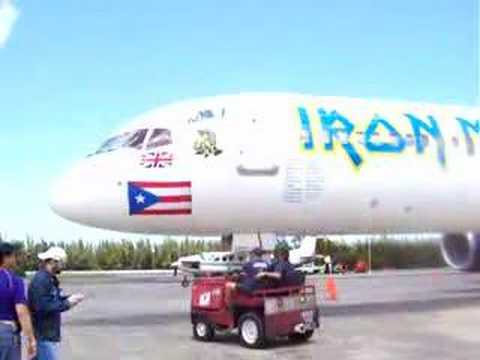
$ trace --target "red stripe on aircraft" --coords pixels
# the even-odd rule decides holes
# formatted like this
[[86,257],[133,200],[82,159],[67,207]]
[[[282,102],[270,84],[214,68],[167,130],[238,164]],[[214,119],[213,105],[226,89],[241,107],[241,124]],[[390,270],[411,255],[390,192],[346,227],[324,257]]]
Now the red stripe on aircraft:
[[145,210],[137,214],[138,215],[189,215],[192,213],[192,209],[153,209],[151,210]]
[[172,203],[187,202],[191,202],[192,200],[192,196],[190,195],[180,195],[176,196],[159,196],[159,202],[162,203]]
[[182,182],[132,182],[133,185],[143,188],[190,188],[191,186],[191,182],[189,181],[186,181]]

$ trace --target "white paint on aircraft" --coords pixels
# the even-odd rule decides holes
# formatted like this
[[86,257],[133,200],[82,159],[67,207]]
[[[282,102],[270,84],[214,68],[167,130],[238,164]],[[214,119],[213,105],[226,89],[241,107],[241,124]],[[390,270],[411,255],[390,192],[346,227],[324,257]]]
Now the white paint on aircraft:
[[[140,116],[115,132],[97,153],[82,160],[66,173],[53,188],[52,208],[63,217],[86,225],[128,232],[166,234],[276,233],[285,234],[335,234],[453,232],[479,231],[480,193],[477,189],[480,179],[480,172],[476,170],[479,160],[479,108],[288,94],[244,94],[233,96],[221,96],[165,106]],[[132,200],[132,194],[146,202],[135,204]]]

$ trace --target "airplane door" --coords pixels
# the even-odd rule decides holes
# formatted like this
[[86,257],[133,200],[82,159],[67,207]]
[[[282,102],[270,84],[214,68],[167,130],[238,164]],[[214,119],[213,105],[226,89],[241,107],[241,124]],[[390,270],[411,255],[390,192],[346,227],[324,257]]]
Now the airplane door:
[[234,203],[235,227],[245,233],[256,233],[261,229],[269,228],[276,229],[278,219],[277,212],[282,207],[283,165],[286,147],[281,145],[284,138],[282,120],[276,122],[275,120],[280,118],[276,115],[277,107],[255,104],[248,109],[248,103],[245,108],[239,109],[232,121],[235,125],[235,135],[232,141],[232,145],[235,149],[231,167],[232,172],[231,181],[235,189],[234,195],[236,199]]
[[[272,232],[279,230],[287,232],[302,226],[306,232],[309,228],[318,227],[320,220],[318,211],[323,205],[326,169],[325,164],[319,156],[310,156],[299,153],[299,148],[301,133],[298,124],[296,108],[287,104],[269,104],[263,108],[246,110],[243,114],[244,118],[238,122],[243,125],[236,132],[238,155],[236,163],[237,189],[242,196],[242,206],[238,212],[251,223],[256,223],[257,227]],[[257,229],[247,229],[253,231]]]
[[271,135],[271,131],[269,132],[265,122],[256,118],[252,118],[243,129],[240,139],[239,146],[239,154],[236,166],[237,174],[243,177],[254,177],[263,176],[272,177],[278,175],[280,166],[277,151],[278,147]]

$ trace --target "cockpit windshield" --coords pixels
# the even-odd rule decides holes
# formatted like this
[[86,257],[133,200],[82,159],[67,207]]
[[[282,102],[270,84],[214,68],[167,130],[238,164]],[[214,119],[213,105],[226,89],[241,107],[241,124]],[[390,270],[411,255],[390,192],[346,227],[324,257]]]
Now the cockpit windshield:
[[140,129],[142,130],[138,130],[131,135],[128,139],[124,147],[129,147],[137,149],[141,149],[146,137],[148,130],[149,129]]
[[172,142],[171,131],[167,129],[157,128],[158,129],[154,129],[151,135],[146,148],[148,149],[152,149],[158,147],[172,144]]
[[125,148],[125,147],[137,149],[141,149],[147,135],[148,129],[141,129],[131,132],[126,132],[122,134],[114,136],[103,143],[99,149],[95,154],[97,154],[114,151],[120,148]]

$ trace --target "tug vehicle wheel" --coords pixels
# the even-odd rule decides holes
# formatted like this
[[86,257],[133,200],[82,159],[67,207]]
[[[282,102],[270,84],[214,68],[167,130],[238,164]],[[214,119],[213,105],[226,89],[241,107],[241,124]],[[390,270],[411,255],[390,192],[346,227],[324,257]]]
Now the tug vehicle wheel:
[[208,323],[203,320],[198,320],[194,322],[193,327],[193,335],[196,340],[198,340],[206,342],[210,341],[214,338],[215,332],[215,331],[212,325]]
[[266,339],[264,329],[264,325],[262,320],[256,313],[250,312],[241,316],[239,320],[239,324],[238,328],[242,343],[245,347],[252,348],[261,348],[265,347],[266,343]]

